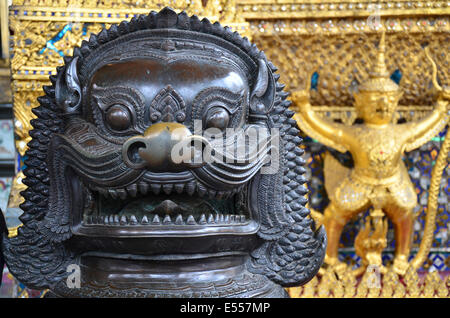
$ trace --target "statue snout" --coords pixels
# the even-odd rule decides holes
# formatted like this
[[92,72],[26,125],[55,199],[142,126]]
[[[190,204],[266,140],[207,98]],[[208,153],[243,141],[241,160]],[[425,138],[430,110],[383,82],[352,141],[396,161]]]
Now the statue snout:
[[136,169],[147,167],[153,171],[181,171],[190,168],[195,168],[203,166],[206,162],[204,161],[203,154],[204,149],[209,146],[209,143],[204,137],[192,134],[188,128],[182,124],[161,122],[152,125],[145,131],[143,135],[131,137],[123,144],[122,155],[125,163],[130,167]]

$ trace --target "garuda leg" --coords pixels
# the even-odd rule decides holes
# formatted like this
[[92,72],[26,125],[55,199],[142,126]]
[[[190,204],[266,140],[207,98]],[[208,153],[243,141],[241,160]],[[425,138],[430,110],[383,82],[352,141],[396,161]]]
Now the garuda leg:
[[332,266],[339,264],[338,258],[338,254],[339,242],[342,231],[345,225],[353,216],[357,214],[361,211],[360,209],[353,211],[341,211],[332,200],[327,207],[324,212],[324,216],[323,223],[326,229],[328,242],[325,262]]
[[395,236],[395,243],[396,247],[393,268],[396,273],[400,275],[405,275],[406,271],[409,266],[408,259],[410,252],[412,241],[413,226],[415,217],[412,209],[407,209],[399,206],[395,204],[389,204],[384,210],[387,215],[392,222],[394,226]]

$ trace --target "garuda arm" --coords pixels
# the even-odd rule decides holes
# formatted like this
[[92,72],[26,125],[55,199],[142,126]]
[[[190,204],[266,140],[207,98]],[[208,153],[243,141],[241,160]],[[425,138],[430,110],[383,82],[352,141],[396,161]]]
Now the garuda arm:
[[445,127],[449,120],[448,108],[450,99],[450,88],[440,86],[437,80],[437,68],[435,63],[429,53],[429,47],[425,48],[425,53],[431,64],[432,68],[432,81],[434,86],[439,92],[434,111],[421,120],[413,122],[407,124],[407,136],[408,138],[405,150],[410,151],[419,147],[424,144],[441,131]]
[[405,149],[406,151],[410,151],[419,147],[427,142],[441,131],[442,131],[448,122],[449,118],[448,112],[448,108],[450,97],[450,90],[446,91],[441,91],[437,100],[435,108],[433,111],[421,120],[412,122],[407,124],[408,140]]
[[309,136],[317,140],[321,143],[343,153],[350,149],[351,141],[351,137],[345,125],[333,122],[317,115],[309,103],[309,94],[308,90],[302,90],[294,92],[293,91],[292,98],[299,111],[294,115],[294,119],[296,120],[299,127]]

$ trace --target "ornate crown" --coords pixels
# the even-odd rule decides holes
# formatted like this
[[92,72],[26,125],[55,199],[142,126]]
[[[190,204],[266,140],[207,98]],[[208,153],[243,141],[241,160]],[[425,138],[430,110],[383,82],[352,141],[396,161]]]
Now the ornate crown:
[[385,61],[385,32],[383,32],[378,46],[378,50],[376,59],[371,72],[369,72],[369,79],[367,80],[359,86],[359,91],[364,92],[390,92],[399,90],[399,86],[395,82],[390,79],[388,70],[387,69]]

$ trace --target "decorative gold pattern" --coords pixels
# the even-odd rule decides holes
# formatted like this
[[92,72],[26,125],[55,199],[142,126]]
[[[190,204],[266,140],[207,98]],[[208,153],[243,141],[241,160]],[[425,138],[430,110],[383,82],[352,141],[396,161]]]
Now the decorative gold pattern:
[[399,277],[394,271],[389,271],[385,274],[379,275],[371,270],[366,271],[359,282],[354,276],[350,269],[346,269],[342,272],[337,272],[329,266],[322,274],[315,277],[307,285],[287,289],[290,296],[294,298],[374,298],[446,298],[450,297],[450,275],[442,278],[437,271],[424,273],[423,278],[419,277],[418,273],[410,267],[403,277]]

